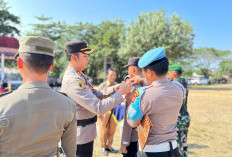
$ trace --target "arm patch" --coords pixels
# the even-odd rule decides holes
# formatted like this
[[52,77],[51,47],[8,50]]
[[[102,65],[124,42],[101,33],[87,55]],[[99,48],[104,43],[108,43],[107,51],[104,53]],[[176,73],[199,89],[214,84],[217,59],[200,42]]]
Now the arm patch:
[[140,87],[137,89],[136,90],[134,94],[134,96],[130,105],[127,112],[127,116],[132,120],[134,121],[139,120],[141,120],[142,119],[144,115],[141,110],[140,106],[141,100],[142,95],[145,93],[145,89],[142,89],[142,87]]

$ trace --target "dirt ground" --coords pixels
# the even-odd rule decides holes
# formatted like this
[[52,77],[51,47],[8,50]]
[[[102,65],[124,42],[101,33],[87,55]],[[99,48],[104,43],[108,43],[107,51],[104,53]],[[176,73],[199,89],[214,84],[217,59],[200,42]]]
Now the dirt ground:
[[[191,121],[188,140],[189,146],[189,157],[232,157],[232,91],[208,90],[190,90],[189,95],[188,104],[188,108],[191,117]],[[100,145],[99,128],[98,131],[98,136],[95,141],[94,148],[94,157],[101,157],[101,149]],[[119,123],[117,129],[114,139],[113,147],[118,150],[120,149],[120,138]],[[110,157],[117,157],[122,156],[121,154],[109,154]]]

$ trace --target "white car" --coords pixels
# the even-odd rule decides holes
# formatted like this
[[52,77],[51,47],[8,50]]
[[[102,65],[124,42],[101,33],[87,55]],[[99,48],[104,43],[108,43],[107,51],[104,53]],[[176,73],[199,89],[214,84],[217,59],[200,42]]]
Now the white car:
[[188,79],[187,83],[188,81],[188,84],[193,85],[199,85],[208,84],[209,80],[206,78],[191,78],[193,79]]

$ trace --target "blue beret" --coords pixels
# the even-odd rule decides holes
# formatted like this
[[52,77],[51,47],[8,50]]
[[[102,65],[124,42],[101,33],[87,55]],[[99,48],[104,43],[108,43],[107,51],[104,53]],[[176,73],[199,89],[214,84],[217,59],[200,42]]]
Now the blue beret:
[[159,60],[167,56],[165,54],[165,49],[162,47],[154,49],[153,49],[145,53],[140,59],[138,63],[139,68],[143,68],[147,66],[151,63],[155,61]]

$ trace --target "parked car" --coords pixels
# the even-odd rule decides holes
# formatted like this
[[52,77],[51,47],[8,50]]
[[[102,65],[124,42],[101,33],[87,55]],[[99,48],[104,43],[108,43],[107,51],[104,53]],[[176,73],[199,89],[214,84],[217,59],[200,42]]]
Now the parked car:
[[210,81],[206,78],[190,78],[192,79],[188,79],[187,81],[189,85],[202,85],[210,83],[208,82]]

